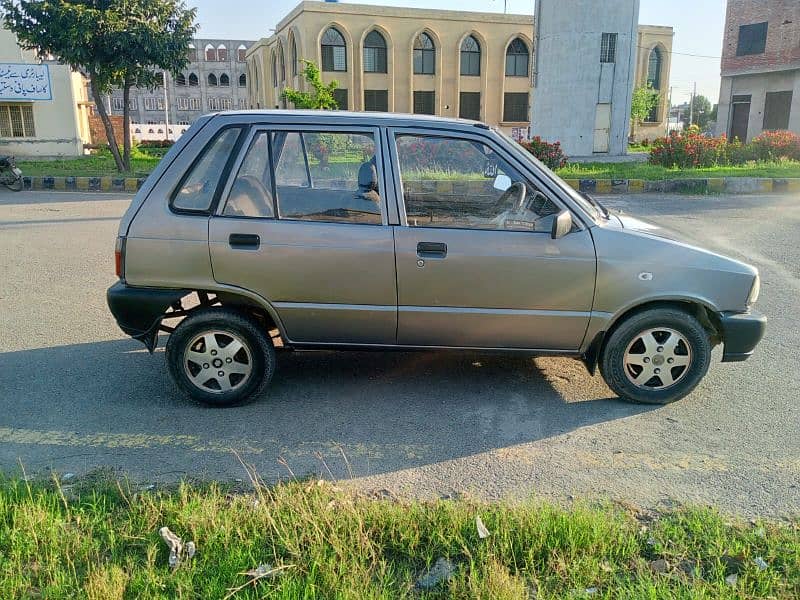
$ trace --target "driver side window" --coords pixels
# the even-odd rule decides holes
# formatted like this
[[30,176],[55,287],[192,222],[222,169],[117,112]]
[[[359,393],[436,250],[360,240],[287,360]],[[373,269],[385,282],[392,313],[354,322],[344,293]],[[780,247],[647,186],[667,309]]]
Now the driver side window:
[[468,229],[551,232],[553,218],[560,210],[549,198],[540,192],[488,146],[478,141],[416,134],[398,134],[396,142],[408,226]]

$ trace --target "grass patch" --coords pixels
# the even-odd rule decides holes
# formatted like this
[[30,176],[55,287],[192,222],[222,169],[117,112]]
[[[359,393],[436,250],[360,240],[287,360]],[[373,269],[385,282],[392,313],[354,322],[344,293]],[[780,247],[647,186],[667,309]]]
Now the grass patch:
[[[55,160],[17,160],[17,165],[26,176],[75,176],[88,177],[121,176],[116,169],[113,157],[109,150],[98,150],[94,154],[78,158]],[[166,149],[152,148],[154,149],[133,149],[131,159],[132,172],[125,175],[143,177],[153,171],[165,153]]]
[[785,161],[772,163],[755,163],[746,165],[690,169],[674,169],[646,163],[571,163],[556,172],[563,178],[572,179],[643,179],[648,180],[704,178],[741,177],[787,178],[800,178],[800,162]]
[[[224,598],[229,590],[249,581],[242,573],[261,564],[284,568],[281,574],[243,587],[234,598],[485,598],[494,600],[526,598],[536,589],[540,598],[594,597],[599,598],[796,598],[800,593],[800,524],[748,524],[732,522],[710,509],[685,510],[644,517],[617,506],[582,506],[566,509],[538,503],[486,504],[466,500],[413,503],[372,500],[316,483],[291,483],[234,495],[217,485],[201,487],[185,485],[171,491],[133,492],[126,484],[105,480],[78,484],[62,489],[52,484],[28,484],[16,479],[0,482],[0,598]],[[168,551],[157,532],[162,525],[197,545],[197,555],[173,570],[168,567]],[[452,578],[427,591],[414,590],[416,580],[442,556],[455,566]],[[474,523],[478,514],[492,535],[480,540]],[[764,569],[755,564],[757,556],[767,563]]]

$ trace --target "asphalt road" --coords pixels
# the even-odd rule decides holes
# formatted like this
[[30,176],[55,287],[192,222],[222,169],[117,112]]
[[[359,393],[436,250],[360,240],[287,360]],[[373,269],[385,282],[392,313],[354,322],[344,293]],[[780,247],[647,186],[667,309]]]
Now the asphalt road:
[[676,502],[713,503],[728,511],[779,517],[800,512],[800,356],[797,313],[800,304],[800,196],[628,196],[608,199],[607,204],[676,229],[705,245],[758,265],[764,280],[759,308],[771,318],[767,337],[752,360],[741,364],[715,364],[695,394],[669,407],[638,406],[616,400],[599,377],[591,378],[579,363],[566,359],[483,356],[471,353],[282,353],[274,383],[264,398],[247,406],[220,411],[195,405],[176,395],[166,373],[163,351],[151,356],[137,343],[124,338],[106,309],[104,292],[113,281],[113,246],[118,220],[130,201],[125,195],[0,192],[0,470],[43,474],[50,469],[80,475],[102,466],[115,468],[143,484],[168,482],[185,477],[230,479],[247,478],[240,460],[253,465],[266,480],[315,473],[351,480],[358,486],[420,497],[463,492],[487,498],[568,497],[615,498],[650,507]]

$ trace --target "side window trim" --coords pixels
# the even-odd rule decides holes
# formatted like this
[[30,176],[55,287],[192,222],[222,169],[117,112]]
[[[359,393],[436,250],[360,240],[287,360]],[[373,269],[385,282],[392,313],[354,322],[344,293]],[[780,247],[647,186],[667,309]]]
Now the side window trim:
[[308,153],[305,141],[305,131],[297,131],[300,140],[306,172],[307,180],[309,185],[309,189],[314,189],[313,179],[311,173],[308,157]]
[[[492,139],[479,133],[410,127],[406,128],[399,127],[397,128],[387,128],[396,193],[396,199],[400,220],[400,226],[409,228],[405,202],[405,196],[397,146],[397,137],[404,135],[431,137],[449,139],[474,141],[484,144],[515,168],[526,180],[528,184],[533,186],[543,193],[561,209],[566,209],[575,214],[566,203],[546,185],[541,182],[539,177],[534,177],[529,169],[519,163],[514,156],[509,154]],[[498,230],[510,233],[544,233],[526,231]],[[429,227],[429,229],[454,229],[449,227]]]
[[[221,127],[214,133],[187,168],[175,187],[170,191],[168,206],[171,212],[177,214],[203,216],[216,214],[220,204],[220,199],[223,195],[223,190],[226,194],[233,165],[239,162],[239,157],[242,153],[243,140],[248,137],[247,132],[248,126],[244,124],[229,124]],[[216,184],[210,205],[207,209],[187,209],[174,206],[174,200],[191,175],[213,145],[225,131],[231,129],[239,129],[240,131],[236,141]]]
[[[368,134],[372,137],[374,146],[380,198],[381,226],[389,226],[389,212],[388,193],[389,183],[384,175],[388,162],[384,155],[380,127],[340,125],[290,124],[273,124],[257,123],[251,125],[246,136],[240,136],[238,149],[234,152],[236,159],[225,174],[224,185],[218,188],[220,198],[227,200],[238,172],[256,135],[260,132],[265,132],[269,137],[269,160],[271,173],[274,211],[275,217],[241,217],[222,214],[225,203],[218,200],[211,213],[215,216],[229,218],[265,219],[289,222],[313,223],[313,221],[297,221],[290,219],[281,219],[279,212],[276,171],[277,166],[274,161],[272,142],[273,134],[279,132],[298,133],[301,140],[309,185],[311,189],[313,186],[306,149],[303,133],[341,133]],[[364,225],[374,227],[379,225]],[[359,225],[357,222],[350,225]]]

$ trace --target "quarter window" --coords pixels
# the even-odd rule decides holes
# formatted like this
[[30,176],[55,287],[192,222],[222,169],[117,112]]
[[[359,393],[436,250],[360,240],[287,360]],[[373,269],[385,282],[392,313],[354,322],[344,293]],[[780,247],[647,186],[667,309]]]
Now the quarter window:
[[274,208],[272,178],[269,157],[269,134],[265,132],[258,132],[254,138],[250,146],[233,183],[223,212],[224,216],[239,216],[269,218],[274,217]]
[[484,143],[470,140],[418,135],[400,134],[396,140],[407,222],[410,227],[431,227],[464,229],[551,232],[555,216],[559,211],[558,206],[533,186],[513,167]]
[[218,133],[212,141],[207,145],[199,159],[184,178],[179,188],[172,198],[172,207],[181,210],[204,212],[209,210],[213,201],[222,174],[231,157],[240,133],[240,128],[227,128]]

